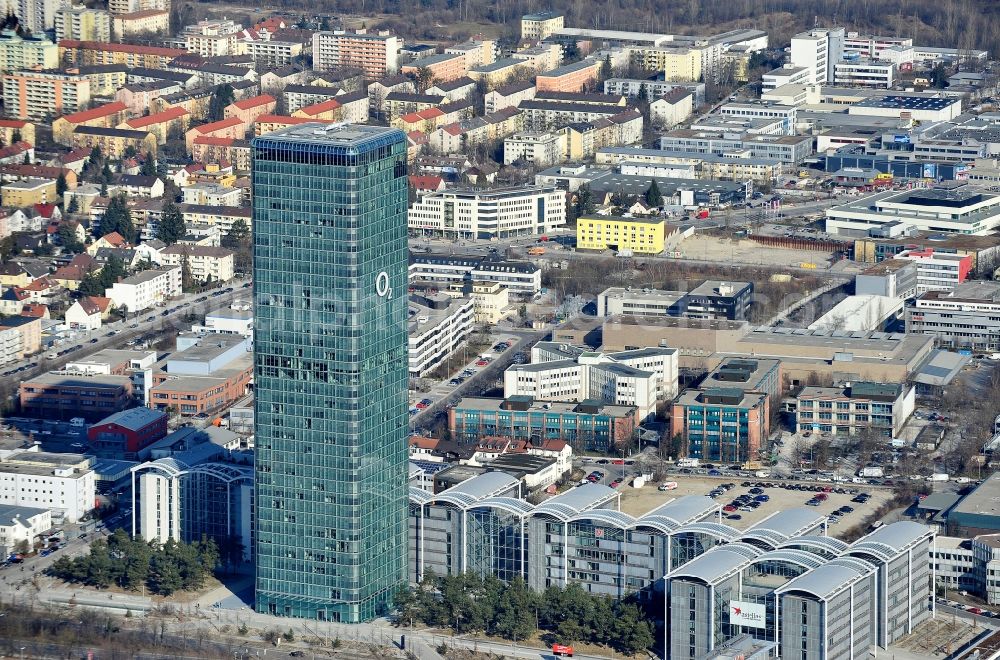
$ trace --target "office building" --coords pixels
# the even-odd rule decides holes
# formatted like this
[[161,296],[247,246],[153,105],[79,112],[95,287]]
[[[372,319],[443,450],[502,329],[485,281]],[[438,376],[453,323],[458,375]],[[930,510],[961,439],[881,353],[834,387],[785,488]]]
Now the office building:
[[1000,283],[982,281],[975,281],[962,284],[950,291],[929,291],[908,302],[905,308],[907,333],[921,334],[933,337],[939,345],[969,350],[989,352],[1000,350]]
[[888,259],[866,269],[855,277],[855,289],[856,295],[871,295],[902,299],[909,298],[917,293],[917,264],[911,260],[898,260],[893,258]]
[[249,339],[234,333],[193,335],[185,333],[178,336],[177,349],[151,376],[153,384],[149,394],[150,407],[187,416],[205,415],[221,411],[224,407],[246,395],[253,376]]
[[834,63],[834,84],[839,86],[854,87],[865,87],[887,89],[893,87],[896,70],[896,65],[890,62],[865,59],[856,59]]
[[671,417],[671,435],[680,439],[682,453],[686,456],[727,463],[740,463],[759,460],[770,428],[767,394],[758,392],[746,391],[738,387],[709,387],[686,390],[675,399]]
[[28,415],[53,419],[69,419],[80,415],[92,423],[133,405],[133,383],[127,376],[109,375],[82,375],[65,372],[48,372],[20,383],[19,392],[21,409]]
[[671,658],[686,659],[729,657],[723,653],[729,644],[748,634],[759,640],[779,645],[783,657],[860,659],[868,656],[873,646],[885,648],[930,618],[930,550],[935,535],[929,527],[911,522],[899,522],[885,526],[851,544],[819,534],[823,526],[810,518],[815,513],[794,509],[774,515],[722,545],[718,545],[667,574],[667,620],[666,643]]
[[445,190],[424,195],[413,204],[408,215],[409,231],[454,239],[508,238],[546,234],[565,224],[565,193],[552,186],[528,186],[485,190]]
[[443,289],[453,285],[462,286],[476,282],[491,284],[498,284],[506,288],[510,294],[520,298],[529,298],[539,293],[541,289],[541,268],[530,261],[508,261],[495,254],[491,254],[484,257],[410,253],[408,278],[411,283],[425,283],[436,284]]
[[910,94],[893,94],[870,96],[848,106],[848,114],[872,117],[902,118],[904,114],[915,122],[933,122],[950,121],[955,119],[962,113],[962,99],[943,96],[933,96]]
[[980,191],[964,186],[952,188],[932,188],[876,193],[826,210],[826,232],[833,234],[861,237],[894,223],[903,223],[918,231],[947,234],[952,233],[981,236],[992,233],[1000,224],[1000,194]]
[[79,454],[53,453],[34,450],[27,450],[8,455],[0,464],[0,505],[7,505],[36,508],[48,510],[57,524],[74,524],[94,509],[96,498],[96,476],[93,468],[94,457]]
[[379,79],[399,72],[398,54],[402,41],[397,37],[386,34],[369,34],[360,32],[333,31],[335,32],[318,32],[313,35],[312,42],[313,69],[317,71],[329,71],[344,67],[354,67],[362,69],[368,79]]
[[915,405],[915,388],[905,383],[876,383],[860,381],[833,387],[805,386],[796,397],[796,432],[809,431],[851,436],[866,433],[882,437],[897,437],[903,426],[913,412]]
[[583,450],[603,452],[611,451],[633,438],[638,426],[635,407],[610,404],[595,400],[585,400],[579,403],[535,401],[531,396],[514,396],[506,399],[478,398],[464,398],[448,410],[450,434],[453,440],[461,445],[475,445],[484,437],[497,436],[518,440],[561,439],[571,445],[576,453]]
[[90,446],[97,454],[112,458],[131,460],[135,458],[142,449],[166,436],[169,415],[165,412],[153,410],[145,407],[138,407],[112,414],[87,428],[87,435]]
[[620,252],[642,254],[659,254],[664,250],[667,231],[667,224],[664,218],[652,218],[605,216],[594,215],[581,217],[577,222],[577,249],[602,250],[610,249]]
[[824,84],[834,82],[834,65],[843,59],[845,32],[843,28],[815,28],[809,31],[792,36],[791,45],[790,63],[796,67],[801,67],[809,71],[809,84]]
[[917,277],[916,290],[917,294],[929,291],[947,291],[952,290],[965,281],[969,277],[972,266],[972,255],[960,255],[942,251],[937,251],[932,248],[906,250],[897,254],[893,260],[913,261],[917,267]]
[[539,401],[553,401],[576,402],[591,400],[636,408],[639,421],[653,419],[658,407],[673,399],[677,392],[677,351],[669,348],[652,348],[614,353],[589,352],[578,347],[548,342],[544,342],[532,347],[532,364],[511,365],[504,373],[504,397],[527,396]]
[[[388,613],[397,589],[406,582],[407,394],[406,204],[407,200],[406,139],[400,131],[373,126],[305,124],[270,133],[253,140],[255,352],[256,494],[256,608],[263,613],[356,623]],[[317,270],[316,263],[337,265]]]
[[753,284],[749,282],[727,282],[708,280],[696,286],[690,292],[612,287],[600,293],[597,302],[597,313],[599,317],[619,315],[652,316],[670,316],[703,319],[724,319],[738,321],[748,320],[753,296]]
[[252,560],[254,545],[252,519],[254,491],[253,469],[248,466],[210,460],[197,461],[200,453],[196,447],[178,455],[160,458],[132,467],[132,534],[148,541],[157,540],[162,543],[168,540],[191,543],[209,538],[228,551],[238,544],[239,550],[235,557],[224,557],[223,563],[243,564]]
[[[811,136],[775,135],[763,135],[741,130],[673,129],[664,133],[660,140],[660,149],[670,152],[679,152],[687,154],[707,154],[724,155],[736,153],[753,158],[764,158],[775,159],[785,163],[799,163],[813,153],[813,141]],[[783,120],[779,120],[774,123],[779,127],[783,126]],[[775,120],[756,120],[764,123]]]

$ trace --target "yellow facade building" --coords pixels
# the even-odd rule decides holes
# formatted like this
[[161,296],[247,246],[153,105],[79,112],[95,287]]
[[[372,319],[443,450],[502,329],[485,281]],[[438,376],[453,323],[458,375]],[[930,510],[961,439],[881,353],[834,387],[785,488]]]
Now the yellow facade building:
[[56,181],[51,179],[30,178],[24,180],[10,182],[4,185],[0,191],[0,198],[4,207],[13,208],[24,208],[56,201]]
[[619,251],[627,250],[634,253],[657,254],[664,250],[667,228],[665,218],[630,218],[610,216],[586,216],[577,219],[577,249],[598,250],[612,249]]

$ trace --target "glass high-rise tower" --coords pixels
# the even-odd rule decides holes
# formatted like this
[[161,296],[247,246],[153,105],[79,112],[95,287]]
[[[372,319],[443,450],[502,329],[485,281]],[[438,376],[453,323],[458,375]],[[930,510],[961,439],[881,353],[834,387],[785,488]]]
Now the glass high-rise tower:
[[257,137],[252,143],[255,338],[256,546],[256,610],[279,615],[350,622],[364,621],[386,613],[397,588],[406,582],[407,500],[407,193],[406,140],[402,131],[374,126],[305,124]]

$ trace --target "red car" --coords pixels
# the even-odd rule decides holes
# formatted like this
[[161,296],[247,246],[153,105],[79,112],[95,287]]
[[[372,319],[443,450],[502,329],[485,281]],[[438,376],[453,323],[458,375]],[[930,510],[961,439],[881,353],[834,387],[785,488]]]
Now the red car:
[[428,406],[428,404],[422,401],[418,403],[414,406],[418,409],[426,409]]
[[617,465],[624,465],[624,460],[622,459],[615,459],[611,461],[612,464]]
[[722,510],[728,513],[735,512],[738,508],[732,505],[725,505]]
[[820,493],[816,495],[815,494],[814,498],[820,501],[824,501],[828,499],[829,496],[825,493]]
[[474,364],[479,367],[484,367],[488,365],[489,361],[484,359],[480,359]]

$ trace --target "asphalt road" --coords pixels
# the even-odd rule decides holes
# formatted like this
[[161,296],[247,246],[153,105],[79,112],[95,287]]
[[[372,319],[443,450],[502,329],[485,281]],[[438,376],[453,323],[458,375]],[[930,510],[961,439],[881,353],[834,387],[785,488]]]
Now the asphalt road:
[[513,363],[514,355],[519,352],[529,353],[532,346],[548,334],[547,330],[515,330],[503,330],[502,334],[520,337],[518,342],[502,353],[496,356],[492,362],[459,385],[410,418],[410,429],[416,429],[429,424],[438,413],[444,413],[448,407],[458,402],[462,397],[475,395],[484,389],[487,389],[500,378],[503,371]]

